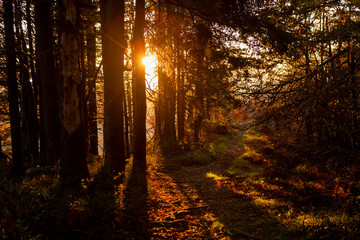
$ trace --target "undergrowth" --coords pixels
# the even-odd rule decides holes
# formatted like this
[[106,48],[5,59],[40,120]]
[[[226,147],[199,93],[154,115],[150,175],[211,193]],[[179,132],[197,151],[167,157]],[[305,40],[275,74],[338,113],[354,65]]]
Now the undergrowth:
[[114,178],[110,177],[100,168],[103,164],[101,157],[89,165],[90,171],[93,175],[90,179],[82,181],[80,189],[74,189],[64,188],[56,171],[44,173],[35,169],[29,169],[27,174],[22,178],[14,179],[7,178],[7,174],[10,167],[5,164],[1,163],[0,202],[1,206],[0,215],[0,239],[112,239],[125,236],[122,219],[123,208],[121,195],[123,194],[122,184],[115,184]]
[[[246,132],[238,143],[245,151],[235,159],[228,171],[229,179],[236,179],[235,183],[228,184],[230,188],[235,192],[250,200],[253,204],[264,209],[288,229],[288,233],[275,236],[281,239],[287,239],[291,236],[301,236],[306,239],[360,239],[360,210],[360,192],[358,191],[360,184],[353,175],[354,169],[349,169],[345,172],[336,172],[319,164],[308,162],[291,150],[290,142],[284,148],[285,139],[278,139],[270,134],[266,134],[259,128],[252,128]],[[263,224],[261,220],[254,219],[256,226]],[[221,179],[208,175],[217,181]]]
[[177,164],[184,166],[201,165],[207,165],[213,161],[226,151],[227,146],[228,147],[229,143],[233,141],[237,137],[236,133],[232,133],[232,134],[221,137],[214,140],[210,142],[206,143],[202,146],[198,146],[195,150],[188,152],[182,152],[174,156],[170,157],[168,161],[172,163]]

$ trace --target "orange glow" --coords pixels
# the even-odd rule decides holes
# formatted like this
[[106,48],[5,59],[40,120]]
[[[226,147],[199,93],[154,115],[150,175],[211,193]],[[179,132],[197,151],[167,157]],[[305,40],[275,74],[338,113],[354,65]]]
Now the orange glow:
[[146,79],[148,83],[150,88],[155,89],[157,86],[157,79],[158,81],[157,72],[157,60],[155,56],[153,55],[147,55],[147,56],[143,58],[142,63],[145,65]]

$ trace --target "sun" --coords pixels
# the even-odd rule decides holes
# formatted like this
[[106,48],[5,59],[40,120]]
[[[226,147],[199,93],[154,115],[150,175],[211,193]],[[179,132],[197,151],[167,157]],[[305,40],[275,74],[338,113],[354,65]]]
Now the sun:
[[150,54],[143,58],[142,62],[145,66],[146,79],[151,89],[155,89],[157,86],[158,79],[157,72],[157,60],[156,56]]

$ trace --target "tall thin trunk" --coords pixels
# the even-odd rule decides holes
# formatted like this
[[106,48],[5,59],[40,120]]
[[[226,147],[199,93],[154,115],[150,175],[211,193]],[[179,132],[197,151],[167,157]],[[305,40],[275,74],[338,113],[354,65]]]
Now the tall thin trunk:
[[123,105],[124,113],[124,132],[125,150],[125,157],[126,159],[130,158],[130,150],[129,133],[129,122],[128,107],[128,103],[126,93],[129,92],[124,90],[124,97],[123,101],[124,107]]
[[167,14],[166,20],[167,30],[167,43],[169,50],[168,52],[170,61],[169,62],[169,69],[171,69],[167,75],[166,79],[165,92],[166,96],[165,99],[166,107],[165,109],[166,113],[165,130],[167,134],[167,143],[169,151],[173,151],[177,147],[176,136],[175,118],[176,112],[176,82],[175,78],[176,74],[175,69],[175,61],[174,56],[176,56],[176,52],[174,52],[174,32],[175,24],[173,20],[175,14],[171,5],[166,2],[165,3]]
[[132,171],[125,194],[125,221],[135,229],[138,237],[147,239],[147,231],[145,222],[146,220],[147,208],[146,204],[147,198],[146,162],[146,106],[145,83],[145,67],[142,63],[142,60],[145,56],[145,43],[144,38],[145,16],[145,0],[136,0],[136,12],[134,34],[133,38],[134,50],[134,80],[133,84],[134,116],[134,141],[133,164]]
[[96,91],[96,75],[95,77],[96,71],[96,32],[95,27],[92,23],[87,29],[87,33],[86,37],[87,43],[87,54],[88,88],[88,114],[89,120],[88,118],[89,126],[89,143],[90,147],[89,149],[90,153],[94,155],[98,155],[98,137],[97,114]]
[[176,93],[177,101],[177,127],[178,141],[183,141],[185,134],[184,123],[185,125],[185,97],[184,90],[185,92],[184,85],[184,75],[181,71],[181,52],[180,47],[181,49],[180,43],[179,36],[177,37],[176,46],[176,70],[177,70],[176,74],[177,94]]
[[[159,27],[158,34],[159,39],[164,38],[163,44],[159,43],[159,47],[163,50],[165,57],[159,60],[158,75],[158,93],[156,109],[156,134],[159,138],[159,142],[163,150],[170,152],[176,149],[177,144],[176,139],[175,117],[176,107],[176,97],[175,70],[174,53],[172,49],[174,44],[174,37],[172,28],[174,24],[171,18],[172,18],[174,14],[170,5],[165,3],[163,7],[159,1],[158,16]],[[162,14],[162,8],[165,7],[168,15]],[[162,21],[166,24],[161,25]]]
[[140,170],[145,172],[146,166],[146,103],[145,80],[145,67],[142,63],[142,60],[145,56],[145,40],[144,36],[145,20],[145,0],[136,0],[136,12],[134,32],[133,42],[134,44],[134,64],[135,68],[134,79],[134,127],[135,134],[134,138],[134,166]]
[[53,19],[51,15],[51,2],[46,0],[36,0],[34,5],[35,11],[36,43],[37,67],[38,67],[37,71],[39,82],[39,95],[40,117],[40,143],[42,164],[54,165],[59,160],[60,156],[60,118],[59,114],[60,110],[59,105],[59,93],[58,88],[59,86],[54,54],[54,50],[55,42],[53,34]]
[[133,104],[132,97],[133,89],[131,86],[131,84],[129,78],[126,84],[126,95],[128,119],[127,120],[128,125],[127,127],[128,131],[127,136],[128,134],[128,141],[129,155],[133,153],[134,134],[133,127],[134,126],[133,121]]
[[202,123],[204,118],[205,94],[204,89],[205,83],[204,70],[206,65],[204,60],[205,54],[205,50],[212,35],[210,30],[207,25],[203,23],[200,23],[196,25],[197,31],[196,48],[197,52],[196,56],[197,66],[197,78],[195,82],[195,100],[196,104],[195,109],[194,135],[194,142],[199,144],[200,136],[199,137],[202,126]]
[[124,133],[124,122],[123,117],[124,111],[123,107],[124,93],[124,80],[123,76],[124,70],[124,54],[126,43],[124,36],[124,1],[113,0],[103,1],[101,3],[101,13],[103,33],[103,43],[104,79],[104,135],[105,157],[105,164],[110,171],[117,172],[123,172],[125,169],[125,156]]
[[15,47],[15,43],[13,22],[13,11],[12,0],[4,0],[3,3],[4,10],[3,12],[4,16],[5,34],[5,41],[7,61],[6,63],[7,71],[7,77],[8,95],[10,118],[11,131],[12,155],[12,165],[11,169],[12,173],[18,175],[24,173],[23,164],[22,141],[21,137],[20,126],[20,117],[18,95],[19,97],[17,80],[16,73],[16,64]]
[[31,84],[29,80],[30,105],[30,114],[31,124],[30,122],[31,128],[30,136],[32,139],[32,147],[31,147],[34,159],[37,161],[39,160],[39,128],[37,112],[37,108],[38,104],[37,97],[38,97],[36,76],[33,56],[34,56],[33,42],[31,21],[30,4],[30,0],[27,0],[26,3],[27,30],[29,50],[28,58],[27,61],[28,61],[31,73]]
[[32,83],[34,95],[34,101],[36,108],[38,104],[38,87],[35,69],[35,67],[33,41],[33,35],[32,20],[30,7],[31,3],[31,0],[27,0],[26,3],[26,13],[27,29],[27,33],[29,41],[29,64],[30,66]]
[[61,113],[62,141],[61,168],[61,176],[66,183],[78,181],[82,178],[87,178],[89,175],[86,159],[87,151],[87,124],[84,118],[86,109],[85,96],[85,85],[82,81],[80,69],[80,44],[79,40],[80,20],[79,8],[76,0],[63,0],[58,2],[59,12],[59,28],[61,43],[60,53],[61,75],[62,85],[61,83],[62,97]]
[[25,160],[33,164],[38,160],[38,142],[37,121],[36,110],[34,100],[34,96],[32,88],[30,81],[29,62],[28,55],[29,55],[26,42],[22,24],[21,25],[22,15],[20,3],[21,2],[17,2],[15,9],[16,18],[15,22],[18,41],[18,49],[23,50],[19,56],[20,70],[21,96],[21,101],[22,131],[23,143],[24,159]]

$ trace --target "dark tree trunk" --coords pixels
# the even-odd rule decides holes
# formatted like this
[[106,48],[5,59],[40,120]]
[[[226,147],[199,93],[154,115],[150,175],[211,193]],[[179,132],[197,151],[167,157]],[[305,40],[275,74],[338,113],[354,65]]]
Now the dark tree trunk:
[[197,32],[196,47],[197,53],[196,57],[197,65],[197,78],[195,82],[195,111],[194,134],[194,141],[197,145],[201,139],[199,137],[204,117],[204,77],[204,63],[205,49],[211,36],[211,32],[205,24],[200,23],[196,26],[197,28]]
[[59,114],[60,110],[59,105],[59,93],[58,89],[59,85],[54,55],[54,49],[55,43],[53,33],[53,19],[51,15],[51,2],[46,0],[35,0],[35,15],[36,37],[37,72],[39,81],[39,94],[40,100],[39,104],[40,108],[40,143],[42,164],[54,165],[59,160],[60,156],[60,121]]
[[123,107],[124,93],[124,80],[123,76],[124,68],[124,53],[126,46],[126,42],[124,36],[124,1],[112,0],[101,0],[101,13],[103,33],[103,50],[104,72],[104,136],[105,158],[105,164],[110,171],[117,172],[123,172],[125,169],[125,157],[124,134],[124,122],[123,117],[124,111]]
[[145,41],[144,37],[145,17],[145,0],[136,0],[136,13],[135,22],[133,44],[134,42],[134,64],[135,68],[134,79],[134,127],[135,134],[134,138],[134,167],[140,169],[145,175],[146,165],[146,103],[145,80],[145,67],[142,63],[142,60],[145,56]]
[[5,41],[7,61],[6,63],[7,71],[7,76],[8,96],[10,116],[12,151],[12,165],[11,169],[12,173],[18,175],[23,174],[24,170],[23,167],[23,163],[22,142],[20,129],[20,117],[18,95],[19,97],[17,80],[16,73],[16,64],[15,47],[15,43],[13,22],[13,11],[12,0],[3,0],[3,6],[4,10],[3,12],[4,16],[5,34]]
[[33,91],[30,81],[29,62],[28,55],[29,55],[25,38],[25,36],[21,22],[22,18],[22,13],[20,9],[21,7],[19,2],[17,1],[15,9],[16,20],[15,21],[17,37],[18,41],[17,48],[22,50],[19,56],[20,70],[21,96],[21,100],[20,107],[21,105],[22,129],[22,139],[24,156],[24,160],[29,162],[30,164],[34,164],[38,159],[38,142],[37,119],[36,110]]
[[[35,69],[34,52],[33,33],[32,20],[30,7],[31,3],[30,4],[31,0],[27,0],[26,3],[26,13],[27,29],[27,33],[29,41],[29,67],[30,65],[32,83],[34,95],[34,103],[36,108],[37,108],[38,102],[38,86]],[[37,132],[38,130],[38,123],[37,125]],[[37,117],[37,112],[36,115]]]
[[[165,44],[161,44],[160,46],[167,56],[166,59],[172,59],[167,61],[162,59],[159,61],[158,74],[158,94],[156,110],[156,134],[159,138],[159,142],[163,151],[170,152],[176,149],[177,144],[176,139],[175,114],[176,110],[176,95],[175,72],[174,68],[175,62],[173,61],[174,57],[172,47],[174,44],[173,28],[174,24],[169,16],[173,16],[172,8],[169,4],[165,4],[168,13],[166,16],[162,14],[161,10],[162,6],[159,6],[159,24],[164,21],[161,19],[165,17],[165,25],[159,27],[158,36],[160,40],[165,35]],[[164,69],[172,69],[167,71]]]
[[164,101],[165,101],[164,97],[165,85],[165,72],[164,74],[163,69],[160,65],[158,68],[158,87],[157,96],[158,94],[156,105],[156,134],[159,139],[159,143],[164,146],[164,141],[165,125],[164,127],[165,121],[165,115],[164,117],[165,111],[165,105]]
[[180,43],[179,36],[177,36],[177,45],[176,43],[177,49],[177,54],[176,52],[177,58],[176,56],[177,64],[176,68],[177,72],[176,75],[177,93],[176,98],[177,96],[177,125],[178,141],[181,142],[184,140],[185,134],[185,127],[184,129],[185,121],[185,96],[184,79],[184,75],[181,71],[181,62],[180,58],[181,56]]
[[59,29],[61,42],[60,53],[61,77],[62,82],[61,87],[62,92],[61,117],[62,139],[61,170],[61,175],[65,183],[76,182],[83,178],[89,177],[86,159],[87,151],[87,124],[84,118],[86,110],[85,91],[85,83],[82,81],[80,69],[80,46],[79,39],[80,21],[79,8],[76,0],[63,0],[58,2],[59,12]]
[[177,146],[176,135],[176,126],[175,122],[176,110],[176,76],[175,65],[176,65],[174,57],[176,56],[176,48],[174,51],[175,45],[175,31],[174,27],[176,26],[174,21],[173,21],[175,14],[171,5],[165,2],[166,9],[168,14],[167,15],[166,21],[168,34],[167,38],[170,56],[169,69],[171,69],[167,75],[166,80],[165,90],[166,96],[165,100],[166,104],[166,117],[165,128],[168,136],[167,139],[169,151],[175,150]]
[[87,29],[87,33],[86,37],[87,43],[87,53],[88,87],[88,111],[89,133],[89,146],[90,144],[89,152],[94,155],[98,155],[98,137],[97,114],[96,91],[96,36],[96,32],[94,24],[91,21]]
[[[30,125],[31,129],[30,130],[30,136],[32,144],[31,145],[31,150],[33,157],[37,162],[39,159],[39,128],[37,110],[38,103],[37,98],[38,94],[37,89],[37,85],[35,69],[33,55],[34,57],[33,41],[32,32],[31,19],[30,4],[30,0],[28,0],[26,3],[27,31],[28,36],[29,44],[28,42],[29,48],[29,52],[28,56],[29,56],[26,60],[28,61],[31,73],[31,77],[32,83],[28,82],[30,99],[29,103],[30,111],[30,120],[31,118]],[[26,45],[23,46],[26,48]]]
[[170,77],[165,73],[161,67],[159,67],[158,76],[158,93],[157,112],[156,110],[157,118],[156,116],[157,122],[157,133],[159,137],[160,143],[165,151],[172,152],[176,147],[176,141],[175,118],[175,103],[176,93]]

